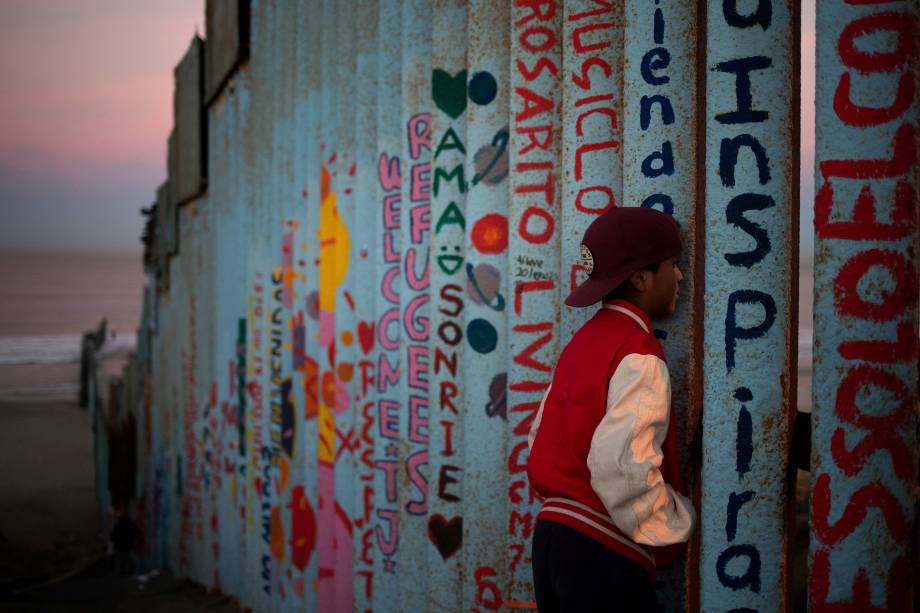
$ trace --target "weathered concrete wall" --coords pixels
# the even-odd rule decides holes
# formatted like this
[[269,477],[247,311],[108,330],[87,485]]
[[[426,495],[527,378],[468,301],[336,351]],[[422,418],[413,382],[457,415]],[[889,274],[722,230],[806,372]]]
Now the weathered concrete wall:
[[[792,0],[741,3],[409,0],[208,2],[207,93],[183,103],[184,117],[206,108],[204,141],[194,145],[178,116],[170,144],[168,192],[183,177],[207,177],[206,191],[183,202],[165,193],[159,196],[150,295],[142,324],[149,332],[125,388],[125,403],[139,416],[137,492],[147,535],[146,563],[168,566],[259,611],[513,610],[533,606],[529,547],[539,505],[526,480],[527,435],[559,352],[586,314],[561,306],[566,293],[584,277],[578,242],[587,224],[610,206],[654,206],[681,224],[686,247],[681,310],[657,332],[668,356],[686,480],[702,509],[699,529],[687,556],[657,578],[664,610],[792,610],[791,484],[795,386],[798,156],[798,3]],[[819,9],[818,166],[814,492],[811,601],[817,611],[827,602],[883,607],[886,582],[910,599],[916,493],[917,312],[916,101],[915,8],[834,7]],[[186,146],[208,155],[197,169],[182,161]],[[690,444],[701,433],[703,458]]]

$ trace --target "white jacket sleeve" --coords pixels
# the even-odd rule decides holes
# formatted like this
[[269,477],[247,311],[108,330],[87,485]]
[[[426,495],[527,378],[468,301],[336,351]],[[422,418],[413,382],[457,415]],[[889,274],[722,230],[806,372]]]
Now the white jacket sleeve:
[[542,420],[543,410],[552,385],[549,385],[543,396],[537,413],[530,429],[528,436],[528,451],[532,449],[536,434]]
[[652,355],[630,354],[623,358],[610,380],[607,395],[607,409],[593,436],[587,462],[591,477],[591,485],[603,503],[616,526],[636,542],[647,545],[664,546],[686,541],[691,533],[695,519],[695,513],[689,500],[664,482],[660,469],[663,457],[661,445],[667,433],[670,403],[670,386],[667,368],[662,360]]

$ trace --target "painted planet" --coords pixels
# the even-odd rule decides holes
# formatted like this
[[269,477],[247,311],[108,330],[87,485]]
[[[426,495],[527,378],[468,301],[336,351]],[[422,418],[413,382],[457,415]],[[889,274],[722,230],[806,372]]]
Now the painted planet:
[[471,237],[473,245],[481,254],[496,254],[504,252],[508,245],[508,222],[505,216],[496,213],[492,213],[484,216],[475,222],[472,228]]
[[495,267],[486,263],[482,263],[473,267],[472,264],[467,264],[467,291],[472,301],[478,305],[487,304],[492,304],[499,294],[501,279],[501,272]]
[[495,78],[489,71],[481,71],[473,74],[468,86],[468,93],[471,100],[478,105],[482,106],[490,104],[495,98],[497,93],[497,83]]
[[476,175],[483,184],[490,186],[496,186],[502,183],[508,177],[509,162],[508,147],[492,144],[482,146],[475,154],[473,161]]
[[489,401],[486,405],[486,414],[490,417],[500,417],[503,419],[507,419],[507,373],[500,373],[494,376],[489,387]]
[[479,353],[484,354],[490,353],[497,347],[498,335],[496,329],[486,319],[477,318],[469,322],[467,329],[467,339],[473,349]]

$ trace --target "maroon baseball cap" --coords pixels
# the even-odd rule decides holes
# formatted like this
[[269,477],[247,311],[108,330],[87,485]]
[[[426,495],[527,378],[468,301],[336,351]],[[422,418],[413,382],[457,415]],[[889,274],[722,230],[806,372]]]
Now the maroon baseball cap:
[[586,307],[595,304],[615,289],[633,273],[642,268],[678,255],[683,248],[676,222],[668,215],[654,209],[637,207],[614,207],[604,213],[592,222],[585,232],[581,247],[581,252],[583,263],[588,272],[588,278],[566,297],[565,304],[574,307]]

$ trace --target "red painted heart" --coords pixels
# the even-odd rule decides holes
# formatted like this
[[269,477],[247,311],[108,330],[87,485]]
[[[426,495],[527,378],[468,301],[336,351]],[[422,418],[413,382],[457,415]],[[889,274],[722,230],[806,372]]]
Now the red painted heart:
[[359,321],[357,327],[359,341],[364,354],[369,354],[374,345],[375,322],[368,323],[363,321]]
[[459,516],[453,518],[448,521],[445,517],[439,514],[435,514],[430,517],[428,524],[428,536],[439,552],[443,559],[447,559],[459,550],[462,544],[462,538],[463,532],[462,527],[463,519]]

